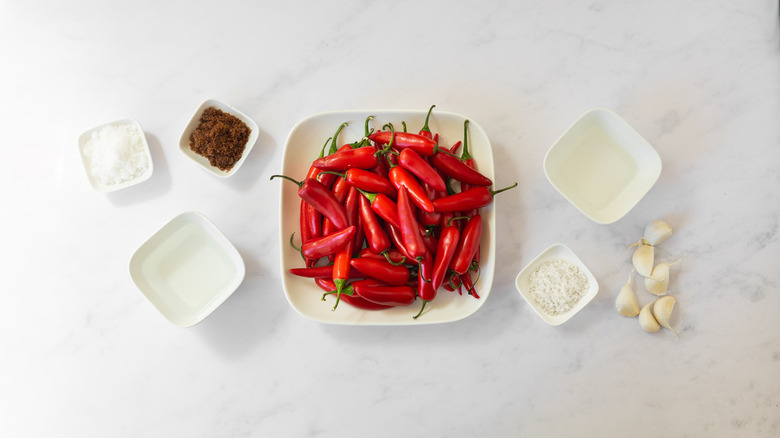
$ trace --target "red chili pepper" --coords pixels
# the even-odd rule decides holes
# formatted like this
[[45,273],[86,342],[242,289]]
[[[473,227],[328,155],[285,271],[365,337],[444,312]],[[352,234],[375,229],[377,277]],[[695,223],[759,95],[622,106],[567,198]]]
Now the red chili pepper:
[[459,275],[449,270],[447,281],[443,282],[442,287],[449,291],[453,292],[457,289],[460,295],[462,295],[461,287],[462,283]]
[[403,264],[409,258],[404,255],[399,249],[395,248],[390,248],[380,253],[375,252],[369,247],[360,250],[358,256],[362,258],[373,258],[387,261],[394,265]]
[[[437,212],[430,213],[423,210],[419,210],[419,220],[421,224],[426,227],[430,227],[437,226],[441,223],[442,215],[441,213]],[[443,192],[439,192],[430,187],[430,185],[423,183],[422,185],[429,199],[433,200],[439,197],[445,196]]]
[[407,188],[403,186],[399,188],[398,203],[398,216],[402,240],[407,251],[412,258],[417,259],[424,256],[426,252],[426,247],[420,232],[418,223],[416,219],[414,207],[411,201]]
[[462,285],[466,287],[467,293],[473,296],[477,299],[479,299],[479,296],[472,281],[471,277],[469,273],[464,274],[460,275]]
[[378,193],[382,193],[392,198],[397,197],[397,191],[389,179],[378,174],[364,169],[353,168],[348,170],[343,174],[336,174],[343,177],[344,181],[348,185],[367,192]]
[[298,185],[298,196],[311,205],[324,216],[330,219],[339,230],[347,227],[347,219],[346,212],[343,206],[335,197],[331,191],[321,183],[315,179],[308,178],[301,182],[295,180],[284,175],[273,175],[271,178],[279,177],[287,179]]
[[441,191],[446,191],[445,182],[433,167],[415,151],[411,149],[403,149],[399,156],[399,165],[413,174],[423,182],[429,185],[436,190]]
[[334,306],[334,310],[338,306],[340,298],[350,274],[350,262],[354,248],[351,239],[343,248],[336,253],[333,264],[333,273],[332,278],[336,288],[336,302]]
[[400,149],[411,148],[423,156],[433,156],[436,150],[436,142],[431,138],[418,134],[403,132],[379,131],[370,135],[369,139],[377,144],[388,145],[392,141],[394,146]]
[[433,136],[428,125],[429,125],[429,119],[433,109],[436,105],[432,105],[429,109],[425,119],[424,125],[421,129],[419,133],[419,135],[429,138],[433,138]]
[[458,274],[463,274],[467,272],[471,264],[473,258],[480,243],[482,231],[482,220],[481,215],[477,214],[468,221],[461,234],[456,251],[449,267]]
[[319,158],[313,162],[313,166],[322,170],[337,171],[343,171],[352,168],[358,168],[367,169],[375,167],[378,161],[376,154],[376,149],[371,147],[359,147],[359,148],[340,151],[330,155]]
[[389,224],[398,228],[400,228],[400,223],[398,218],[397,207],[396,203],[391,200],[390,198],[385,195],[380,193],[378,194],[361,191],[362,194],[369,200],[372,210]]
[[[453,146],[448,149],[447,149],[450,153],[455,154],[456,154],[460,147],[462,143],[461,141],[457,141]],[[446,149],[446,147],[440,147],[440,149]]]
[[432,202],[427,196],[425,191],[412,173],[400,166],[394,166],[389,171],[389,178],[394,187],[400,191],[401,187],[405,187],[407,189],[411,199],[418,207],[427,212],[434,212],[434,207]]
[[416,319],[421,315],[427,303],[435,299],[437,292],[432,283],[433,269],[433,257],[430,252],[426,252],[419,264],[418,281],[418,294],[423,303],[420,310],[417,315],[412,318]]
[[459,241],[460,233],[458,229],[455,225],[449,224],[443,229],[439,238],[433,269],[432,286],[436,291],[441,286],[456,250]]
[[356,226],[350,226],[330,235],[310,240],[302,245],[302,254],[307,258],[316,260],[327,255],[334,254],[340,250],[346,245],[353,240],[356,230]]
[[492,180],[467,165],[457,157],[449,153],[440,151],[433,155],[430,159],[432,165],[450,177],[462,182],[466,182],[475,186],[488,186],[492,185]]
[[353,258],[350,262],[351,266],[357,269],[366,276],[374,279],[382,281],[387,284],[393,286],[398,286],[405,285],[409,280],[410,273],[407,267],[400,265],[394,265],[383,259],[373,258],[369,257],[367,258]]
[[[354,307],[365,310],[382,310],[394,307],[392,306],[382,305],[371,302],[353,293],[343,293],[339,296],[342,301],[346,302]],[[335,292],[336,288],[335,284],[331,280],[316,278],[315,282],[320,288],[329,293]],[[353,286],[349,285],[346,289],[351,290]]]
[[312,228],[309,223],[310,218],[310,214],[309,210],[311,210],[310,206],[302,198],[300,202],[299,223],[302,245],[312,239]]
[[376,286],[366,285],[355,281],[353,288],[356,295],[377,304],[395,306],[406,306],[410,305],[414,302],[416,295],[415,291],[410,286]]
[[432,200],[435,210],[441,213],[462,211],[484,207],[491,203],[495,195],[506,190],[516,187],[517,183],[502,189],[493,191],[483,186],[474,187],[466,191],[443,197]]
[[333,184],[331,188],[335,198],[342,204],[344,203],[348,193],[350,186],[343,178],[338,178]]
[[389,309],[395,306],[375,303],[355,294],[349,295],[342,294],[341,299],[349,304],[354,307],[365,310],[380,310]]
[[309,230],[310,238],[317,238],[322,236],[322,216],[314,207],[302,200],[303,205],[304,207],[306,226]]
[[360,199],[363,197],[356,188],[350,186],[344,205],[347,213],[349,225],[356,226],[356,231],[353,238],[353,249],[355,248],[359,249],[362,245],[365,236],[360,215],[360,205],[359,207]]
[[405,258],[410,262],[415,260],[409,253],[406,249],[401,234],[400,229],[388,223],[388,235],[393,243],[396,249],[398,249]]
[[[310,168],[310,173],[316,172],[316,179],[323,183],[326,187],[330,187],[335,179],[335,175],[325,174],[321,173],[321,169],[318,169],[312,164]],[[348,123],[342,123],[338,128],[334,136],[328,139],[331,143],[331,145],[328,153],[330,154],[334,153],[338,151],[345,150],[351,148],[347,145],[343,146],[337,150],[337,142],[338,136],[344,127],[348,125]],[[322,152],[318,158],[322,158],[324,155]],[[327,145],[328,141],[324,144]],[[324,151],[324,145],[323,147],[323,153]]]
[[324,217],[322,221],[322,236],[328,236],[340,230],[335,226],[331,220],[326,217]]
[[[323,278],[332,281],[332,277],[333,269],[332,265],[326,265],[324,266],[302,268],[292,268],[288,270],[289,273],[296,276],[307,278]],[[363,278],[365,275],[357,269],[350,269],[349,279]],[[335,290],[334,286],[333,290]]]
[[364,196],[359,196],[359,208],[364,232],[369,248],[378,254],[389,249],[391,245],[390,240],[371,207],[369,200]]

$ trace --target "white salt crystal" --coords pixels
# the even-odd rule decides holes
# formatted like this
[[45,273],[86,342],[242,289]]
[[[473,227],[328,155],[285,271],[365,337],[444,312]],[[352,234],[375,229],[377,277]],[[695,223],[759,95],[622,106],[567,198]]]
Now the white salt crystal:
[[142,175],[148,169],[149,164],[145,150],[142,131],[135,126],[126,124],[112,124],[101,128],[91,133],[84,146],[83,152],[89,163],[89,170],[94,179],[107,186],[111,186],[132,180]]

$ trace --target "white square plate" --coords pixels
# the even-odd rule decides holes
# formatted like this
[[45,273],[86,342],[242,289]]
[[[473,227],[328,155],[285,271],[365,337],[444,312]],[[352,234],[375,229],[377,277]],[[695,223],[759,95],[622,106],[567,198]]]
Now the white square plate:
[[[153,164],[146,137],[139,123],[133,119],[122,119],[95,127],[86,131],[79,136],[78,143],[80,156],[88,179],[92,188],[99,192],[110,192],[122,189],[139,183],[149,179],[153,172]],[[142,155],[146,165],[146,169],[134,178],[117,184],[108,185],[92,174],[90,160],[85,152],[85,148],[92,134],[109,126],[126,126],[130,128],[132,135],[136,135],[140,137],[142,145]]]
[[[184,130],[180,139],[179,147],[182,153],[204,169],[217,176],[223,178],[227,178],[236,173],[243,163],[256,142],[259,135],[257,124],[251,118],[234,108],[220,101],[213,99],[207,99],[197,109]],[[247,125],[251,131],[243,152],[241,157],[230,170],[226,172],[212,165],[207,158],[192,151],[190,147],[189,137],[198,126],[203,112],[210,107],[214,107],[224,112],[235,116]]]
[[[288,269],[303,267],[300,253],[291,247],[289,240],[293,232],[299,235],[299,213],[300,199],[297,194],[297,186],[290,182],[280,180],[280,225],[281,277],[285,294],[291,306],[302,315],[319,322],[352,325],[400,325],[441,323],[460,320],[476,312],[488,298],[494,274],[495,252],[495,220],[493,204],[480,210],[484,223],[481,244],[481,273],[475,285],[480,299],[440,289],[436,298],[426,306],[425,313],[416,319],[412,319],[422,303],[418,300],[411,306],[377,311],[362,310],[342,303],[333,311],[334,298],[330,297],[324,302],[320,300],[324,292],[311,280],[289,274]],[[325,141],[334,134],[339,125],[344,122],[350,123],[340,134],[337,142],[339,146],[359,140],[364,136],[364,121],[369,114],[375,116],[370,125],[377,130],[390,121],[399,130],[402,121],[406,121],[409,131],[416,132],[423,126],[427,111],[378,110],[329,112],[317,114],[300,121],[290,132],[284,150],[282,173],[298,180],[304,178],[313,160],[317,158]],[[431,131],[439,134],[439,144],[450,146],[463,138],[465,117],[458,114],[434,110],[428,123]],[[486,134],[478,124],[469,120],[469,146],[479,171],[495,181],[493,159],[491,145]]]
[[179,327],[188,327],[200,322],[226,300],[240,286],[245,274],[245,266],[239,253],[221,232],[202,214],[195,212],[186,212],[172,219],[137,249],[130,261],[130,275],[136,286],[159,311],[170,321]]
[[[597,294],[599,287],[598,282],[582,261],[567,247],[562,244],[555,244],[545,250],[533,260],[520,272],[516,278],[516,288],[521,295],[542,319],[551,325],[556,326],[562,324],[567,321],[588,304]],[[551,315],[545,312],[529,292],[530,286],[530,275],[537,270],[541,263],[553,259],[562,259],[574,264],[580,268],[588,279],[588,289],[574,307],[569,311],[565,313],[556,315]]]
[[646,140],[618,115],[606,109],[594,109],[587,112],[568,129],[549,150],[544,160],[544,170],[549,181],[562,195],[591,220],[601,224],[613,223],[623,217],[640,201],[656,182],[660,174],[662,166],[660,157],[656,151]]

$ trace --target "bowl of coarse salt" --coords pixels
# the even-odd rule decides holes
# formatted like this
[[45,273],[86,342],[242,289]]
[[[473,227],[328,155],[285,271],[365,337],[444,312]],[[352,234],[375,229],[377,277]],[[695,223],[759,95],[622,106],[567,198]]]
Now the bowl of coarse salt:
[[101,125],[86,131],[79,136],[78,144],[81,159],[89,181],[93,188],[99,192],[109,192],[132,186],[148,179],[153,171],[152,160],[147,141],[141,126],[135,119],[123,119]]
[[551,325],[556,326],[564,323],[585,307],[596,295],[599,289],[598,282],[582,261],[576,256],[572,250],[562,244],[555,244],[546,249],[527,265],[518,275],[516,279],[516,287],[520,294],[541,318]]

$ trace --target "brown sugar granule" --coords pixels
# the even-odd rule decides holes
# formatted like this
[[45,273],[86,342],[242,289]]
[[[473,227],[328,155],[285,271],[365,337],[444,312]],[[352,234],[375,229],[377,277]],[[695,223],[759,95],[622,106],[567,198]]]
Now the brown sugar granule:
[[225,171],[229,171],[242,156],[251,131],[247,125],[235,116],[210,106],[203,112],[198,125],[189,138],[191,150],[208,159],[211,165]]

